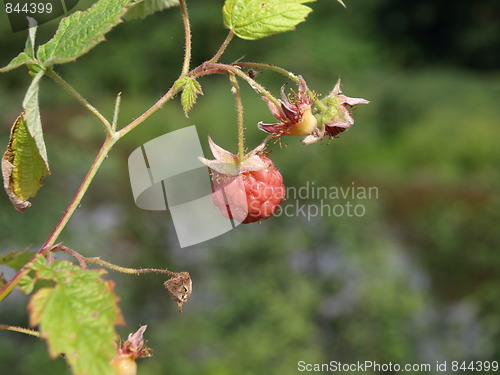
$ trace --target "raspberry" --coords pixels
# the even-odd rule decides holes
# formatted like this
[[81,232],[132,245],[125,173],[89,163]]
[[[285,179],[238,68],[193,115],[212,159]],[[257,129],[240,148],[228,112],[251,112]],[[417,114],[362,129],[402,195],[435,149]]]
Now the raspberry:
[[236,220],[242,223],[250,223],[269,218],[275,213],[277,208],[284,199],[285,193],[282,176],[279,171],[275,168],[271,160],[266,157],[259,158],[269,166],[266,168],[253,171],[244,172],[236,176],[228,176],[214,172],[213,179],[213,187],[212,200],[216,206],[226,218]]

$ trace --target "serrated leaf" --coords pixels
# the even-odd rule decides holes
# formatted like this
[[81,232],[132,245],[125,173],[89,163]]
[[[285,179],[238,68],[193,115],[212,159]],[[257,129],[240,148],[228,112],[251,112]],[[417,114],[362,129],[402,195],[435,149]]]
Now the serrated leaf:
[[226,0],[223,9],[223,15],[225,27],[231,30],[238,36],[243,39],[253,40],[269,36],[278,33],[293,30],[298,23],[303,22],[312,9],[302,4],[314,1],[314,0]]
[[6,254],[0,254],[0,265],[5,265],[11,267],[17,271],[21,269],[34,255],[34,253],[26,251],[11,251]]
[[194,78],[188,77],[182,77],[175,82],[174,88],[178,88],[183,87],[183,90],[181,96],[181,101],[185,115],[188,117],[188,112],[191,110],[195,103],[198,95],[203,95],[202,89],[200,85]]
[[129,20],[138,18],[143,19],[148,16],[155,13],[171,7],[179,5],[179,0],[142,0],[134,3],[129,7],[124,17],[125,20]]
[[35,285],[35,281],[33,278],[28,275],[23,275],[19,280],[17,284],[18,289],[22,292],[26,294],[30,294],[33,290]]
[[27,125],[24,119],[24,112],[17,119],[12,127],[10,139],[7,149],[2,158],[2,172],[5,190],[16,210],[22,212],[32,204],[28,202],[28,199],[35,196],[38,190],[42,186],[41,182],[44,176],[50,173],[36,143],[28,130]]
[[104,35],[120,22],[126,10],[126,6],[132,2],[132,0],[99,0],[94,5],[84,12],[78,11],[67,17],[63,18],[53,38],[45,44],[40,46],[37,51],[37,59],[47,67],[56,64],[66,63],[74,60],[85,53],[104,40]]
[[52,287],[42,288],[33,295],[28,306],[30,313],[30,326],[39,326],[41,336],[47,340],[50,354],[53,358],[63,353],[72,369],[74,374],[97,375],[114,374],[110,361],[116,354],[115,341],[117,337],[114,326],[123,323],[123,319],[117,304],[118,299],[114,292],[114,283],[101,278],[106,272],[102,270],[85,270],[66,261],[59,261],[50,265],[38,266],[37,278],[48,276],[56,285]]

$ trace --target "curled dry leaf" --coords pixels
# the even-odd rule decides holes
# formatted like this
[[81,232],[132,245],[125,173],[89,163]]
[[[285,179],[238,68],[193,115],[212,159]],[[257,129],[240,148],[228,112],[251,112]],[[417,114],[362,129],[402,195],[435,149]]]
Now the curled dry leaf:
[[182,305],[187,302],[191,295],[192,291],[192,281],[188,272],[180,272],[165,282],[164,285],[167,291],[170,295],[173,300],[177,303],[179,312],[182,313]]
[[21,113],[12,126],[10,140],[7,148],[2,158],[2,174],[4,183],[4,187],[9,198],[18,212],[22,212],[32,204],[27,200],[35,196],[38,190],[42,185],[41,180],[50,173],[33,137],[28,130],[24,117],[24,113]]

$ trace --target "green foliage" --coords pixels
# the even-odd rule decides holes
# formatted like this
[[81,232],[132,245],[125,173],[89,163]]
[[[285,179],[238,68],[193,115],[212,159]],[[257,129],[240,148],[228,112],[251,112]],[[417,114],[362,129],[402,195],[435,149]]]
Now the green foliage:
[[16,270],[20,270],[33,256],[34,254],[30,252],[26,251],[11,251],[6,254],[0,254],[0,265],[5,265],[10,267]]
[[49,353],[53,358],[63,353],[75,374],[98,375],[114,374],[110,361],[116,354],[115,341],[117,337],[113,326],[124,323],[117,304],[118,299],[114,292],[113,282],[105,281],[102,277],[106,272],[102,270],[85,270],[66,261],[58,261],[49,265],[43,256],[39,256],[30,268],[35,272],[36,281],[49,280],[53,282],[54,286],[41,288],[32,297],[29,304],[30,318],[30,324],[34,326],[39,325],[41,336],[47,340],[49,347]]
[[[35,139],[30,134],[25,118],[27,111],[18,117],[12,128],[10,140],[8,147],[2,159],[2,172],[4,180],[4,186],[11,201],[15,208],[21,212],[30,205],[27,201],[29,198],[34,197],[41,186],[41,181],[49,172],[46,162],[41,154]],[[29,107],[37,108],[37,102]],[[39,115],[39,114],[31,117],[39,120]],[[39,73],[40,78],[44,73]],[[44,147],[42,136],[41,141]]]
[[131,5],[128,9],[123,19],[129,20],[137,18],[143,19],[148,16],[168,8],[179,5],[179,0],[139,0]]
[[39,71],[33,79],[27,91],[23,101],[24,114],[23,116],[28,130],[31,136],[34,140],[39,154],[45,163],[47,171],[49,167],[45,143],[43,136],[43,132],[40,114],[39,103],[39,83],[45,72]]
[[185,115],[188,117],[188,114],[196,102],[197,96],[203,93],[202,89],[198,81],[190,77],[182,77],[176,81],[174,85],[174,89],[178,89],[182,88],[181,101]]
[[126,11],[126,7],[133,0],[99,0],[90,8],[83,12],[76,12],[62,20],[56,33],[50,41],[43,45],[39,46],[37,53],[38,60],[46,66],[64,63],[72,61],[90,50],[96,45],[104,40],[104,35],[120,22],[122,17]]
[[[16,57],[5,67],[0,69],[0,72],[6,72],[14,69],[20,66],[25,64],[36,63],[34,48],[35,46],[35,41],[37,26],[32,26],[29,30],[29,34],[25,46],[25,50]],[[30,23],[34,21],[30,18]]]
[[[139,212],[131,202],[125,157],[134,148],[152,138],[187,125],[179,106],[169,105],[119,145],[106,163],[65,235],[64,242],[83,243],[88,251],[141,267],[147,264],[184,265],[196,272],[193,278],[197,286],[193,301],[182,317],[170,310],[156,279],[147,277],[120,280],[117,284],[130,325],[149,323],[153,329],[147,337],[155,351],[153,359],[139,362],[140,374],[163,374],[166,369],[175,374],[284,374],[296,372],[296,360],[354,362],[367,357],[381,362],[422,363],[437,359],[500,358],[499,256],[499,149],[496,145],[500,112],[496,100],[500,88],[497,74],[468,70],[466,59],[448,52],[454,47],[473,57],[475,62],[488,59],[485,47],[488,40],[476,23],[458,22],[456,9],[473,6],[475,20],[486,28],[495,18],[476,17],[480,9],[488,9],[487,2],[459,2],[452,8],[429,1],[415,3],[411,12],[402,4],[382,19],[376,13],[382,4],[393,10],[398,1],[350,2],[348,12],[338,11],[335,0],[315,3],[314,22],[303,24],[300,33],[287,33],[255,43],[234,43],[224,56],[227,62],[243,57],[301,70],[314,90],[327,92],[340,74],[349,94],[370,98],[373,104],[355,113],[356,125],[332,145],[305,149],[291,140],[284,150],[272,154],[288,186],[300,186],[313,179],[318,186],[348,186],[353,181],[379,187],[380,197],[368,205],[366,218],[318,218],[313,222],[283,216],[253,227],[240,227],[198,248],[178,250],[171,230],[165,233],[165,221],[150,212]],[[177,78],[182,39],[177,12],[165,12],[159,17],[124,25],[113,33],[113,42],[94,51],[78,69],[65,68],[65,75],[106,113],[112,113],[114,92],[126,88],[120,119],[133,119],[157,97],[168,80]],[[40,202],[27,215],[0,215],[0,239],[2,248],[22,248],[46,235],[50,221],[64,210],[76,179],[84,174],[103,135],[93,118],[82,116],[79,106],[60,99],[56,90],[41,94],[52,100],[50,106],[52,167],[58,170],[59,179],[48,179]],[[32,338],[18,337],[15,346],[9,334],[0,335],[0,363],[13,374],[67,374],[63,360],[48,361],[43,345]],[[229,148],[234,144],[234,108],[226,84],[210,86],[210,94],[190,112],[190,123],[194,123]],[[193,20],[194,61],[203,61],[213,53],[215,41],[224,39],[213,2],[188,2]],[[256,122],[273,120],[261,100],[243,91],[248,144],[258,144],[260,134],[253,129]],[[6,124],[25,83],[14,74],[2,78],[8,83],[0,92],[0,115]],[[443,29],[454,35],[449,43],[414,32],[397,31],[412,21],[439,35]],[[1,47],[13,57],[26,38],[6,32],[0,33]],[[8,302],[0,308],[0,320],[24,324],[23,310]],[[263,72],[256,79],[277,93],[284,80]],[[421,41],[414,50],[409,43],[394,43],[394,39],[411,37]],[[30,289],[37,280],[26,277],[17,285]],[[385,41],[380,38],[380,25],[391,28]],[[462,38],[465,28],[474,29],[475,38]],[[411,59],[394,58],[411,49]],[[446,19],[430,9],[443,8]],[[6,207],[7,199],[0,197],[0,211]],[[439,54],[432,53],[432,46],[440,46]],[[198,43],[200,32],[208,43]],[[400,22],[380,22],[389,18]],[[300,53],[290,46],[300,46]]]
[[11,60],[11,62],[6,66],[0,69],[0,72],[5,72],[18,68],[18,67],[29,63],[33,63],[35,62],[27,53],[23,51],[18,56]]
[[316,0],[271,0],[267,1],[253,0],[226,0],[223,9],[224,25],[242,39],[254,40],[269,36],[274,34],[293,30],[298,23],[305,21],[306,16],[313,10],[302,4],[314,1]]

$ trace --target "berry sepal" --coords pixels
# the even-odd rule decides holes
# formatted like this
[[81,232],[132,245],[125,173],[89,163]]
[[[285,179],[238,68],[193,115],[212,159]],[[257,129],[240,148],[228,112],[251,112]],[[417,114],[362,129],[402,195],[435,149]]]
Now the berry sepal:
[[264,149],[266,145],[267,139],[254,149],[248,153],[240,160],[237,155],[233,154],[214,143],[210,136],[208,138],[209,145],[215,160],[209,160],[202,157],[198,157],[199,160],[213,171],[228,176],[237,176],[240,174],[267,168],[269,166],[259,155]]

